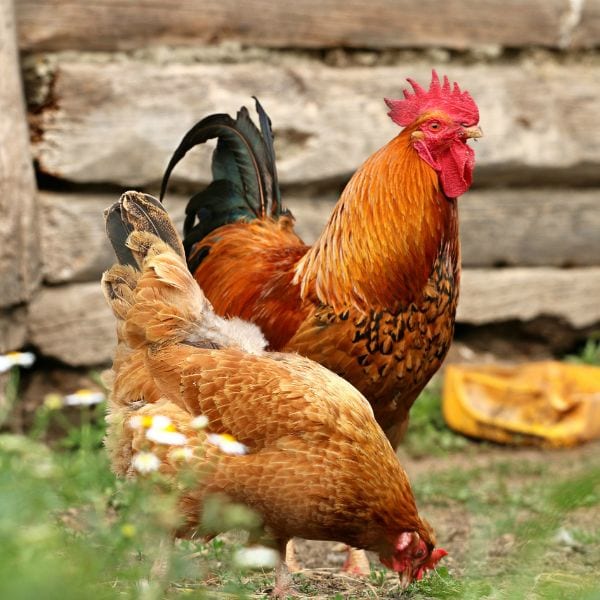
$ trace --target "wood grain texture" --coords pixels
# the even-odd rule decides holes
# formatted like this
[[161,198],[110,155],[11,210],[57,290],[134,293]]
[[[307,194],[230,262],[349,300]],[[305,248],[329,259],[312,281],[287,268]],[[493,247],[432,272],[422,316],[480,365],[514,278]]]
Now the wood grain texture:
[[[25,306],[21,305],[16,307],[0,310],[0,353],[6,353],[23,347],[26,341],[27,333],[27,325],[26,321],[27,315],[27,311]],[[0,385],[1,390],[5,388]]]
[[600,0],[586,0],[582,5],[579,19],[571,34],[571,40],[572,45],[578,47],[591,48],[598,47],[600,38]]
[[[598,206],[599,190],[528,190],[510,189],[468,192],[459,202],[462,261],[465,267],[522,266],[600,266],[600,213]],[[72,282],[96,281],[112,263],[114,255],[104,232],[103,210],[114,202],[114,195],[53,192],[40,192],[42,261],[45,282],[53,284]],[[284,195],[284,203],[292,212],[296,220],[294,229],[306,243],[312,244],[321,232],[337,200],[331,195],[315,200]],[[173,195],[165,204],[180,233],[187,198]]]
[[[474,190],[466,194],[458,201],[462,252],[462,264],[466,267],[523,266],[542,266],[565,267],[600,265],[600,190],[544,189],[513,189]],[[306,243],[312,244],[321,232],[336,202],[333,196],[317,200],[284,198],[284,202],[292,211],[296,219],[295,230]]]
[[87,50],[128,49],[160,44],[211,44],[227,41],[270,47],[326,48],[339,46],[365,48],[423,47],[429,46],[462,49],[479,44],[495,44],[512,47],[535,45],[558,46],[569,4],[566,0],[507,0],[503,2],[496,0],[376,0],[369,2],[358,0],[283,0],[274,2],[270,0],[180,0],[168,3],[148,0],[132,3],[122,0],[87,1],[83,0],[19,0],[18,5],[19,27],[22,50],[82,49]]
[[11,306],[28,300],[38,281],[38,243],[35,196],[35,182],[30,153],[19,68],[12,0],[0,0],[0,179],[0,273],[0,307]]
[[600,265],[600,190],[538,189],[509,189],[470,192],[459,200],[460,230],[462,247],[463,265],[470,267],[513,266],[551,266],[562,267]]
[[111,361],[116,341],[114,317],[104,298],[99,282],[73,284],[56,287],[44,287],[34,298],[28,307],[28,341],[36,346],[42,355],[57,359],[70,366],[83,366],[107,363]]
[[600,322],[600,267],[594,267],[578,269],[557,269],[540,267],[542,268],[522,268],[489,270],[485,269],[464,269],[457,315],[457,322],[477,324],[516,319],[526,321],[539,316],[548,316],[560,318],[575,327],[584,327]]
[[[469,66],[418,61],[391,66],[334,68],[312,59],[281,60],[277,65],[253,62],[234,64],[156,63],[124,57],[117,62],[94,62],[62,56],[57,65],[53,102],[34,118],[34,128],[41,133],[32,147],[42,171],[62,179],[78,182],[112,182],[133,188],[159,181],[170,156],[189,126],[212,112],[234,112],[243,104],[252,106],[251,94],[257,94],[274,122],[280,179],[286,185],[328,180],[343,181],[370,155],[398,133],[398,129],[387,116],[382,97],[399,97],[406,84],[404,78],[409,75],[421,82],[429,82],[432,65],[468,89],[479,104],[484,138],[476,145],[477,164],[474,181],[498,183],[513,175],[528,184],[550,185],[558,182],[598,184],[600,168],[600,128],[589,127],[596,119],[600,83],[593,68],[577,64],[565,64],[549,59],[492,65],[478,64]],[[189,184],[208,179],[210,148],[204,147],[180,163],[174,177]]]

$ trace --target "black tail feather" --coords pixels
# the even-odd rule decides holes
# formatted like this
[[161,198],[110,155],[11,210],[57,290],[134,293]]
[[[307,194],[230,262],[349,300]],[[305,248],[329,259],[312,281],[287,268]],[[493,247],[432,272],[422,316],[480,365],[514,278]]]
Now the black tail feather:
[[269,171],[272,175],[272,201],[279,212],[281,209],[281,196],[278,181],[278,177],[276,167],[276,159],[275,154],[271,120],[260,103],[257,97],[253,96],[255,102],[256,110],[259,116],[260,127],[266,150]]
[[[193,245],[220,226],[242,220],[250,221],[257,218],[276,217],[287,213],[282,206],[276,168],[275,154],[270,120],[259,101],[255,98],[257,112],[259,116],[260,130],[256,127],[245,107],[239,109],[235,120],[226,114],[216,114],[205,118],[192,127],[184,137],[171,158],[164,174],[161,187],[161,202],[165,195],[169,179],[175,167],[191,148],[217,137],[217,145],[212,158],[212,168],[213,182],[203,190],[192,197],[187,205],[184,229],[184,246],[189,257]],[[205,255],[195,252],[195,256]]]

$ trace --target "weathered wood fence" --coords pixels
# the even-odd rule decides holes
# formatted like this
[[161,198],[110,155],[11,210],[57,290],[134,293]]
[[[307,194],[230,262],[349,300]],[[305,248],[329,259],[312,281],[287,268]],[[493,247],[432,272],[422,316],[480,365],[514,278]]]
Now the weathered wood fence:
[[[400,95],[407,75],[427,83],[432,67],[458,81],[478,100],[485,137],[476,148],[478,164],[474,189],[460,201],[464,272],[459,321],[478,324],[552,316],[575,328],[588,330],[600,323],[600,128],[596,127],[600,85],[600,0],[503,0],[374,0],[370,2],[355,0],[182,0],[175,2],[104,0],[16,0],[16,27],[29,111],[30,151],[27,147],[10,2],[1,0],[0,104],[1,158],[0,284],[2,288],[0,327],[2,351],[30,342],[42,353],[74,366],[107,362],[113,344],[113,323],[99,290],[98,277],[112,258],[103,234],[102,211],[122,189],[137,187],[154,193],[168,157],[189,125],[208,113],[235,110],[258,95],[274,121],[281,182],[303,237],[312,242],[323,224],[344,182],[364,159],[398,131],[387,117],[382,97]],[[179,189],[183,191],[208,180],[209,150],[203,148],[177,170]],[[42,189],[35,198],[29,150],[35,161]],[[184,199],[170,197],[168,206],[181,216]]]

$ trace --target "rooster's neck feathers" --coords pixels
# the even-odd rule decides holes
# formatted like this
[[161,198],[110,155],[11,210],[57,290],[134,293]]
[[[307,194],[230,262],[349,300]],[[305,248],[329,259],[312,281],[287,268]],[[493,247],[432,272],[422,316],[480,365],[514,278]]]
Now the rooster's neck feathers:
[[417,155],[410,141],[411,130],[408,128],[367,160],[348,183],[324,231],[316,243],[296,266],[296,277],[304,297],[315,294],[319,301],[332,306],[337,310],[351,305],[361,309],[377,307],[392,308],[419,299],[430,276],[435,260],[446,245],[454,261],[458,252],[456,203],[442,194],[437,173]]

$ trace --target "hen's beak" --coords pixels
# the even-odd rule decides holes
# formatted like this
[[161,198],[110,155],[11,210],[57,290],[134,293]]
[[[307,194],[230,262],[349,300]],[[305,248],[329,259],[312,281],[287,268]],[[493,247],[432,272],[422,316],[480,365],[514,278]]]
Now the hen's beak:
[[465,139],[474,139],[479,138],[483,136],[483,132],[479,126],[474,126],[470,127],[467,127],[463,128],[464,134]]

